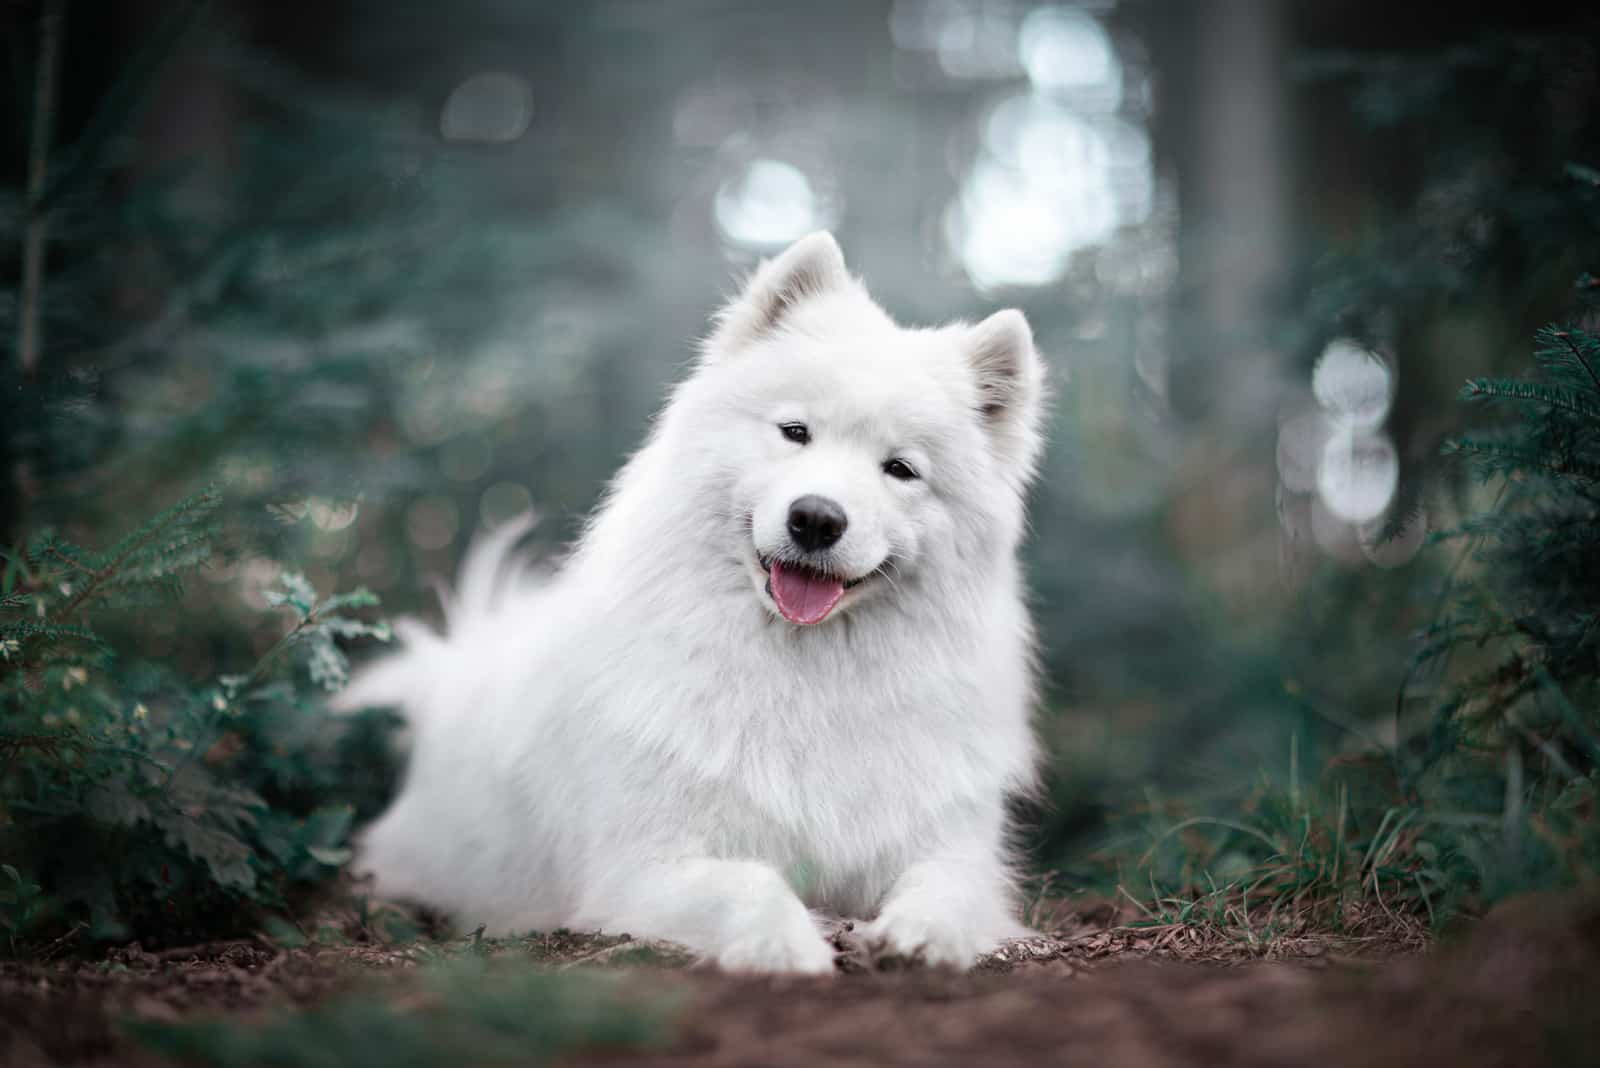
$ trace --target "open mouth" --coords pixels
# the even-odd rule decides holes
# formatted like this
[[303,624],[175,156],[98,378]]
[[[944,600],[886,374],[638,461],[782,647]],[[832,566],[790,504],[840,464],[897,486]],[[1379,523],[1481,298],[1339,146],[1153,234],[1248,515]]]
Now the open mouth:
[[828,616],[847,591],[858,586],[875,572],[852,579],[844,579],[828,572],[798,563],[757,557],[760,565],[767,575],[766,592],[786,620],[799,625],[818,624]]

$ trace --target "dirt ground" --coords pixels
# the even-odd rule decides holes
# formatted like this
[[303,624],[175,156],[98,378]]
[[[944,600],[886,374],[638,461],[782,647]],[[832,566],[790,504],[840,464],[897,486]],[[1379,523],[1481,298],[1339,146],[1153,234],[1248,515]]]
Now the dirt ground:
[[[1051,925],[1051,936],[1011,944],[968,975],[921,968],[914,963],[877,958],[843,926],[836,931],[842,974],[830,979],[745,979],[689,966],[680,954],[624,939],[560,934],[492,946],[494,955],[533,957],[550,970],[614,972],[642,1000],[670,997],[676,1007],[667,1041],[651,1049],[584,1049],[560,1062],[577,1065],[1016,1065],[1048,1063],[1139,1066],[1418,1065],[1508,1066],[1600,1064],[1600,896],[1527,898],[1504,906],[1444,946],[1425,950],[1419,926],[1402,921],[1353,936],[1283,935],[1253,944],[1201,926],[1131,925],[1111,909],[1063,912]],[[148,952],[131,945],[98,960],[70,959],[0,965],[0,1065],[157,1065],[170,1063],[135,1040],[126,1022],[211,1018],[250,1028],[274,1005],[314,1006],[351,988],[377,989],[404,1003],[418,966],[433,950],[375,943],[285,949],[249,939]]]

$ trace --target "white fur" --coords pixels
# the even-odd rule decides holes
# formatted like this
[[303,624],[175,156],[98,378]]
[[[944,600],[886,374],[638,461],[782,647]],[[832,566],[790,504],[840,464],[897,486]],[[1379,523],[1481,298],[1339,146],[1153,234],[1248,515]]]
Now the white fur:
[[[673,393],[645,446],[624,468],[569,561],[543,578],[507,561],[522,527],[502,528],[471,553],[443,636],[413,624],[401,650],[365,670],[342,698],[342,705],[401,704],[413,729],[410,769],[397,801],[365,834],[358,866],[374,871],[380,893],[418,900],[495,931],[594,927],[682,941],[731,970],[830,972],[833,958],[808,909],[873,919],[866,932],[894,950],[964,967],[1003,938],[1020,934],[1007,863],[1005,798],[1033,784],[1031,636],[1014,555],[1023,530],[1023,499],[1040,447],[1041,370],[1024,317],[1007,310],[974,327],[899,328],[848,273],[832,236],[815,233],[762,267],[720,318],[697,367]],[[867,576],[820,625],[801,627],[781,619],[767,593],[760,557],[786,553],[788,503],[813,492],[840,502],[850,523],[827,563],[845,577]],[[889,458],[907,460],[922,478],[900,482],[882,469]],[[796,445],[777,426],[805,422],[812,441]]]

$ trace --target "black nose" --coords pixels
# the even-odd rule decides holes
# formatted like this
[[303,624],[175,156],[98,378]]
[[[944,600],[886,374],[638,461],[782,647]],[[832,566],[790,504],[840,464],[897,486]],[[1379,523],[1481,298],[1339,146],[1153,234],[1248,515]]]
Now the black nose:
[[816,495],[806,495],[794,501],[789,510],[787,524],[790,535],[795,544],[805,551],[815,551],[828,548],[838,542],[847,528],[847,517],[840,505],[830,499]]

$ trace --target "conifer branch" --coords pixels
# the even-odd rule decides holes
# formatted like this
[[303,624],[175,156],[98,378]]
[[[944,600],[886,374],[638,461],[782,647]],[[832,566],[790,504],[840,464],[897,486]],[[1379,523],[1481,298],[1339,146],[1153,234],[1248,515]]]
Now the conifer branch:
[[80,561],[61,551],[59,547],[51,544],[46,551],[65,565],[78,573],[97,578],[97,572]]
[[59,619],[70,615],[103,590],[116,577],[132,558],[171,526],[195,512],[216,505],[218,498],[215,492],[207,489],[172,508],[125,541],[104,565],[91,571],[91,576],[82,588],[76,591],[67,602],[53,612],[52,616]]
[[1552,475],[1575,478],[1589,482],[1600,482],[1600,466],[1564,457],[1549,459],[1497,442],[1484,442],[1471,439],[1455,439],[1445,443],[1444,450],[1447,454],[1467,454],[1513,468],[1520,467],[1540,470]]
[[1600,405],[1589,402],[1573,392],[1535,382],[1478,378],[1468,380],[1462,390],[1461,397],[1466,400],[1499,399],[1536,402],[1560,408],[1588,418],[1600,420]]
[[1579,348],[1573,340],[1570,331],[1561,331],[1556,335],[1562,339],[1587,374],[1597,391],[1600,391],[1600,377],[1582,354]]

